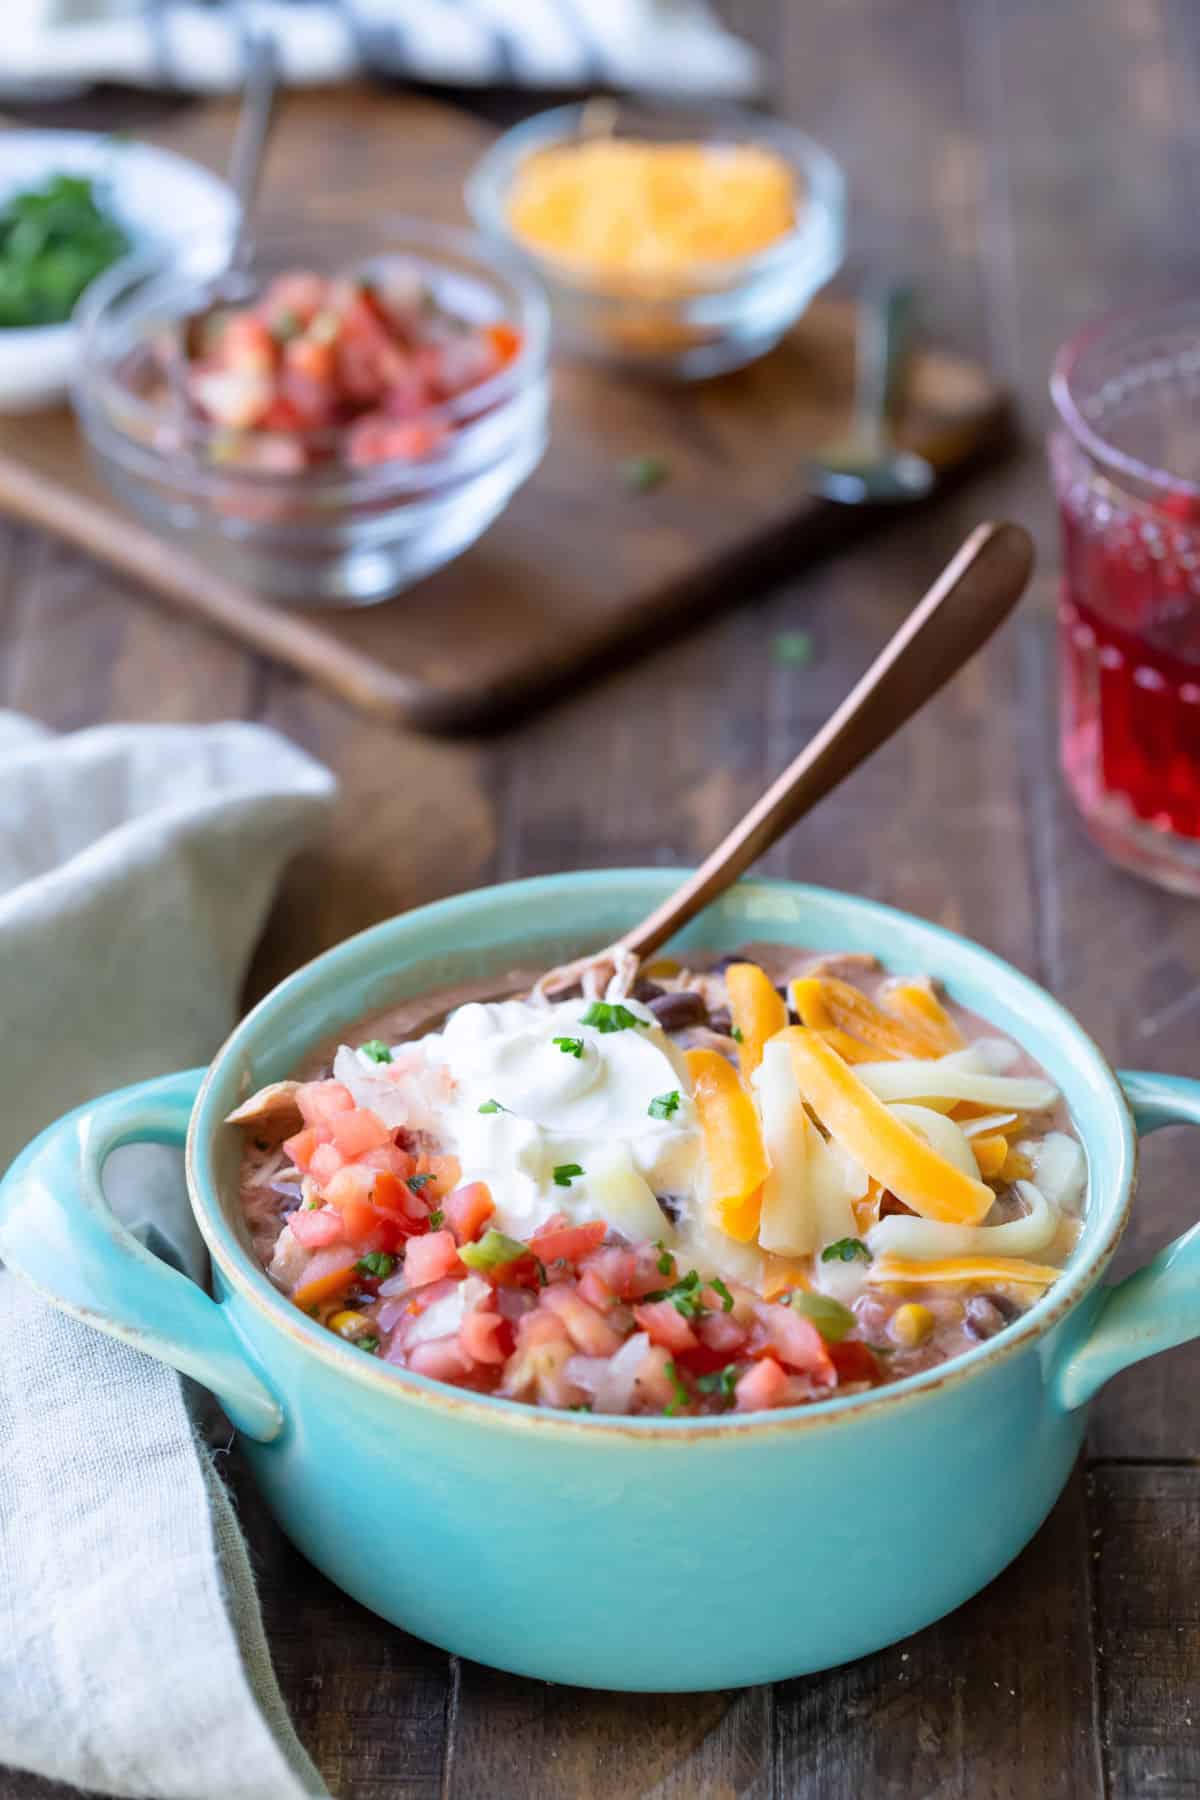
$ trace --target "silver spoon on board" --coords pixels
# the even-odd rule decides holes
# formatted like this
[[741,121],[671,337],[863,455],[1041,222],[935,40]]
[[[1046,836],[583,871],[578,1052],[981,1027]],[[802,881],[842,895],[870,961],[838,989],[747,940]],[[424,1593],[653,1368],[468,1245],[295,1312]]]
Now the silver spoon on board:
[[911,289],[894,285],[876,285],[866,288],[858,303],[854,413],[848,436],[819,449],[805,464],[805,478],[810,491],[838,503],[855,505],[904,503],[928,495],[936,478],[932,464],[916,453],[896,447],[893,436],[893,422],[900,396],[914,297]]
[[640,963],[711,903],[812,808],[890,738],[981,648],[1011,611],[1027,586],[1033,563],[1033,545],[1028,533],[1016,523],[984,523],[975,529],[838,708],[788,767],[693,874],[689,875],[671,896],[608,948],[547,973],[534,990],[544,997],[582,980],[587,994],[599,996],[614,973],[628,984]]

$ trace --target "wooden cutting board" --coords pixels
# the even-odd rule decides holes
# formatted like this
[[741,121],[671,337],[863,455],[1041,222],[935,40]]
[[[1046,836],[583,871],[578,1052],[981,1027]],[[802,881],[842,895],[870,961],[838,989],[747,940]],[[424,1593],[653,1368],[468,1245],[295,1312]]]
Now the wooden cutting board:
[[[823,297],[784,345],[749,369],[690,387],[659,385],[561,361],[555,365],[550,451],[501,519],[464,556],[389,602],[354,612],[286,610],[225,578],[127,514],[94,475],[69,412],[0,419],[0,509],[59,535],[139,581],[165,600],[293,667],[375,716],[441,730],[478,728],[558,693],[583,674],[665,636],[705,610],[742,599],[754,583],[863,533],[868,516],[806,497],[798,475],[804,454],[845,426],[852,391],[854,314],[849,301]],[[488,138],[485,126],[422,97],[362,89],[292,94],[284,103],[261,194],[264,213],[276,218],[349,222],[405,211],[443,220],[462,220],[461,179]],[[902,436],[949,480],[1008,440],[1005,394],[984,369],[947,352],[925,347],[912,357]],[[227,157],[234,109],[220,103],[190,106],[144,135],[220,170]],[[670,476],[650,493],[629,493],[618,478],[621,460],[646,453],[665,458]]]

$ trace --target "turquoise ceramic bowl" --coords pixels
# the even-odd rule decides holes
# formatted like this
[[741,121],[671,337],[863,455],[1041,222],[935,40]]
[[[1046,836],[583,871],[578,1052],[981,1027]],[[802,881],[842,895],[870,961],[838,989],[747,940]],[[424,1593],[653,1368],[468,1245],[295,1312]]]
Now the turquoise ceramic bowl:
[[[876,1393],[763,1415],[697,1421],[568,1416],[461,1393],[367,1359],[303,1316],[272,1288],[250,1253],[236,1214],[236,1137],[221,1122],[245,1088],[286,1075],[313,1040],[400,997],[521,962],[546,964],[608,942],[667,895],[678,875],[657,870],[580,873],[522,882],[456,897],[385,923],[336,948],[287,980],[238,1027],[208,1070],[171,1075],[107,1097],[63,1119],[26,1149],[0,1188],[0,1254],[62,1307],[200,1379],[224,1401],[270,1508],[301,1552],[366,1607],[448,1650],[524,1675],[610,1689],[691,1690],[771,1681],[835,1665],[908,1635],[963,1602],[1016,1556],[1053,1505],[1082,1443],[1088,1398],[1117,1368],[1200,1333],[1200,1241],[1193,1231],[1116,1289],[1098,1285],[1128,1217],[1136,1168],[1136,1130],[1200,1117],[1200,1083],[1143,1074],[1116,1077],[1081,1028],[1044,992],[999,959],[944,930],[871,902],[786,883],[745,882],[693,924],[682,941],[726,950],[754,935],[820,948],[871,950],[898,972],[923,970],[1030,1048],[1064,1091],[1087,1151],[1092,1190],[1079,1252],[1057,1287],[1009,1329],[959,1360]],[[104,1208],[99,1176],[109,1151],[131,1141],[185,1142],[192,1205],[212,1256],[214,1299],[144,1252]],[[885,1495],[887,1532],[867,1525]]]

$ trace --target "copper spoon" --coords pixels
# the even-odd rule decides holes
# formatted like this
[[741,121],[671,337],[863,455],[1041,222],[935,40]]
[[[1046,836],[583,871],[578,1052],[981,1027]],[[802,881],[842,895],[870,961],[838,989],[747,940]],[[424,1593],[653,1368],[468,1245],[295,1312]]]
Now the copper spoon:
[[657,908],[605,950],[546,974],[534,990],[544,996],[582,979],[588,994],[602,993],[613,973],[627,985],[638,965],[720,895],[805,814],[901,728],[986,642],[1022,597],[1034,563],[1030,535],[1016,523],[984,523],[976,528],[828,721],[703,863]]

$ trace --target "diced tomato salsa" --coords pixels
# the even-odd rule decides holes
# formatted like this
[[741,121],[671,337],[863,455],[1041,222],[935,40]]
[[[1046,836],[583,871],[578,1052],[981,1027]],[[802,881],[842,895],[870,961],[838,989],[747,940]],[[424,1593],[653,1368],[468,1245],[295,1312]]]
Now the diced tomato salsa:
[[[272,1268],[297,1305],[370,1354],[458,1386],[543,1405],[590,1411],[599,1398],[610,1411],[697,1414],[801,1403],[833,1390],[840,1377],[819,1333],[780,1301],[766,1301],[747,1288],[710,1288],[659,1244],[628,1242],[599,1219],[574,1224],[559,1214],[522,1243],[492,1230],[493,1203],[485,1183],[456,1184],[454,1161],[424,1150],[417,1156],[367,1108],[357,1106],[340,1082],[328,1080],[302,1084],[294,1097],[305,1125],[280,1145],[307,1194],[288,1214]],[[445,1314],[447,1330],[431,1336],[423,1320]]]
[[507,320],[472,321],[448,310],[432,287],[401,267],[364,276],[330,277],[303,269],[277,276],[253,303],[240,307],[219,306],[186,321],[183,388],[196,423],[223,428],[225,435],[214,441],[213,458],[286,474],[340,460],[357,467],[436,455],[456,430],[451,403],[492,379],[521,352],[522,333]]

